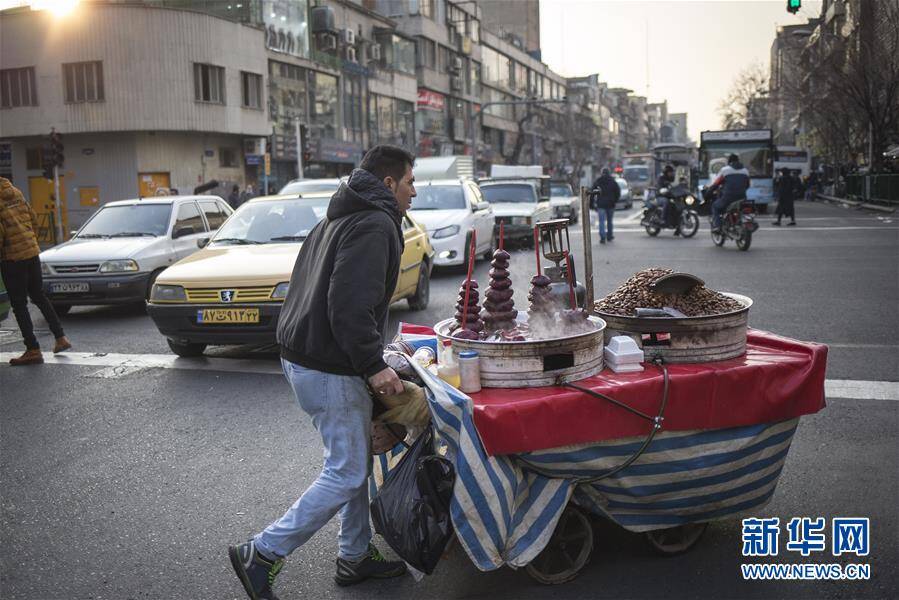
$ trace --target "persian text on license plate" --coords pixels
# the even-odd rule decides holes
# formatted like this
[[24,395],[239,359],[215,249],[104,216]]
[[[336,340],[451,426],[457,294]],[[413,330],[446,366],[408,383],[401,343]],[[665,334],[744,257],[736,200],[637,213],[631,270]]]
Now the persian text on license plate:
[[61,283],[50,283],[50,293],[70,293],[89,292],[89,283],[85,282],[65,282]]
[[197,324],[258,324],[260,320],[259,308],[230,308],[228,309],[202,309],[197,311]]

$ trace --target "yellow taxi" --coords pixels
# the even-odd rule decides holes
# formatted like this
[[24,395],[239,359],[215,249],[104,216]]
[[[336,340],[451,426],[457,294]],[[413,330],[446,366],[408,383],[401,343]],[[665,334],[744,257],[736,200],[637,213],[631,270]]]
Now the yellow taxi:
[[[179,356],[201,355],[208,345],[253,344],[275,343],[277,322],[297,256],[303,241],[315,225],[325,216],[331,194],[312,194],[299,197],[295,194],[256,197],[235,211],[201,250],[169,267],[158,276],[151,291],[148,312],[159,330],[167,339],[171,350]],[[406,299],[413,310],[426,309],[429,299],[429,284],[434,254],[425,229],[408,216],[402,218],[405,247],[393,301]]]

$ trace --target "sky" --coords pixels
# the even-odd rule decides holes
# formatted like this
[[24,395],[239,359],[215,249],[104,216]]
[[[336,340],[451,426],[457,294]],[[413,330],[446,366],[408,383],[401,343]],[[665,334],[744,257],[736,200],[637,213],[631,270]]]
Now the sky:
[[717,109],[720,99],[725,96],[735,76],[746,66],[758,60],[768,72],[771,46],[778,26],[805,23],[807,18],[819,16],[822,2],[806,0],[797,16],[786,13],[786,0],[540,0],[542,59],[555,71],[564,76],[580,76],[596,73],[612,87],[626,87],[641,95],[648,95],[650,103],[667,99],[669,113],[688,112],[688,134],[697,141],[701,130],[719,129],[720,121]]

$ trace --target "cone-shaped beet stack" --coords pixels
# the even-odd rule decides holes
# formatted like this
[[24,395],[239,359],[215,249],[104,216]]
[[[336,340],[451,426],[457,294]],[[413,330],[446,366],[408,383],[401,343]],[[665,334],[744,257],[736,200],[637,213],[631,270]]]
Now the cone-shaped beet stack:
[[537,275],[532,278],[531,282],[532,286],[528,298],[530,302],[529,309],[529,323],[537,324],[540,320],[547,324],[551,324],[554,320],[554,314],[556,310],[556,304],[550,287],[551,283],[550,278],[544,275]]
[[489,287],[485,294],[484,307],[481,317],[489,333],[499,329],[507,330],[514,328],[516,324],[517,311],[514,307],[512,284],[508,268],[509,264],[510,254],[504,250],[499,249],[494,252],[491,264]]
[[[460,287],[458,301],[456,305],[456,312],[454,316],[456,321],[453,336],[454,337],[465,339],[479,339],[479,335],[484,329],[484,322],[479,318],[481,310],[479,303],[479,299],[478,284],[476,280],[465,280]],[[467,311],[465,310],[466,294],[466,284],[468,284],[468,298]]]

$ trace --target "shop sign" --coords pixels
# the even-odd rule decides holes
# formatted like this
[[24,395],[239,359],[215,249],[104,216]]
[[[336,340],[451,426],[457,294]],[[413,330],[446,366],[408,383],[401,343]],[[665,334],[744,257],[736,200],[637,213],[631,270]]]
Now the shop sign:
[[419,88],[418,93],[417,106],[420,108],[439,111],[443,111],[445,107],[445,97],[441,94],[430,90]]
[[318,160],[324,162],[331,162],[357,164],[361,161],[362,155],[361,148],[356,144],[330,139],[321,138],[319,142]]

